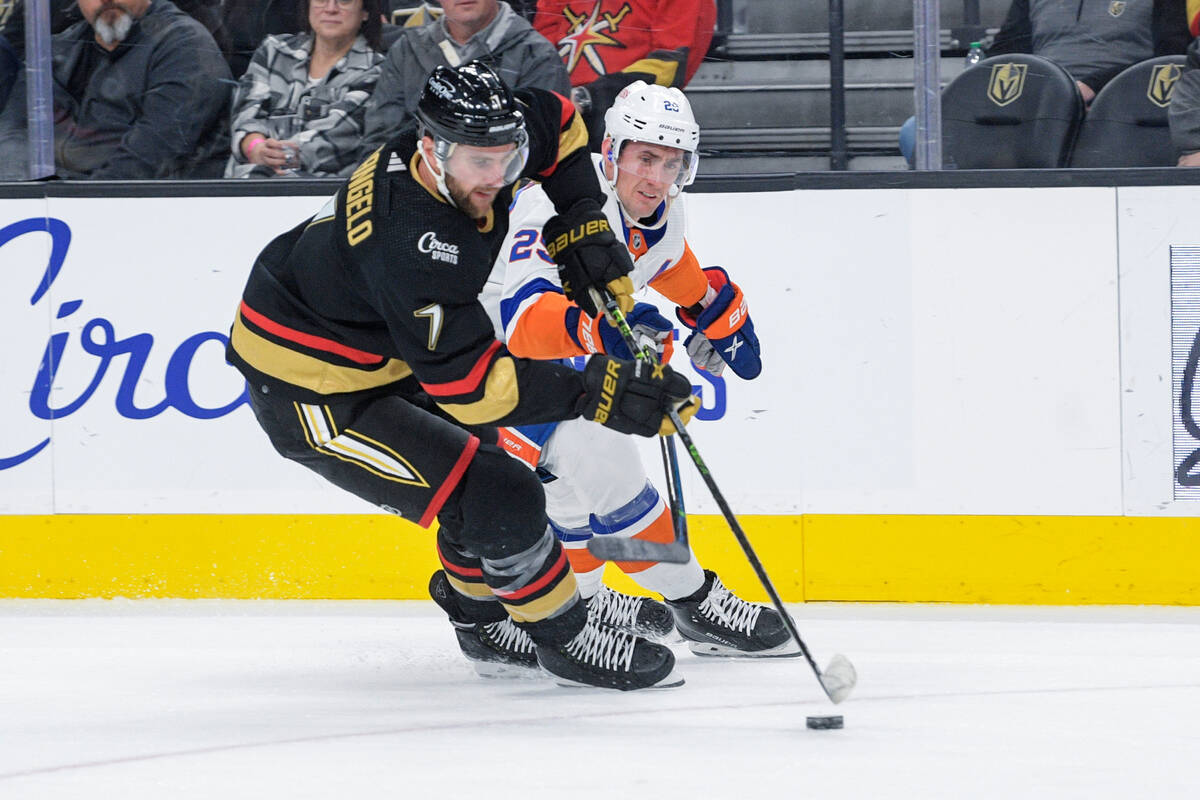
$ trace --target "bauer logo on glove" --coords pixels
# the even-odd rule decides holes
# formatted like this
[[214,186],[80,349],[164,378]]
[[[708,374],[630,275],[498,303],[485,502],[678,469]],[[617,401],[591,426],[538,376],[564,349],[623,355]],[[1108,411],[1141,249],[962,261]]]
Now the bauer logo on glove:
[[583,373],[584,393],[579,399],[577,410],[582,416],[619,432],[644,436],[667,435],[676,432],[667,415],[668,410],[675,410],[685,425],[699,407],[699,400],[692,395],[690,382],[667,366],[643,361],[624,361],[598,354],[589,359]]
[[627,274],[632,270],[632,262],[623,243],[618,241],[598,203],[591,198],[582,198],[566,211],[552,217],[543,225],[543,237],[547,251],[558,267],[560,282],[566,297],[576,303],[591,317],[599,317],[603,312],[593,294],[608,291],[626,314],[633,308],[632,283]]
[[600,398],[593,417],[593,421],[603,424],[608,421],[610,411],[612,407],[620,376],[621,366],[617,360],[608,360],[605,365],[605,370],[600,389]]
[[748,305],[741,289],[730,281],[725,270],[719,267],[712,267],[704,270],[710,286],[710,298],[707,303],[686,309],[678,308],[676,313],[681,322],[694,331],[685,341],[686,350],[697,368],[719,376],[727,364],[741,379],[753,379],[761,373],[760,345],[749,316]]
[[607,219],[591,219],[566,232],[559,234],[554,240],[546,242],[546,249],[551,258],[555,258],[556,254],[561,252],[569,245],[580,241],[586,237],[594,237],[605,231],[612,232]]

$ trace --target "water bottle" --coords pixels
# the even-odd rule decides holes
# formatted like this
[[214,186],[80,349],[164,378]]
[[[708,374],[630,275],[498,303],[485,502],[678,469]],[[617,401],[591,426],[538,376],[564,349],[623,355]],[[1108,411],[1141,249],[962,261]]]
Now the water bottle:
[[984,57],[984,52],[980,42],[971,42],[965,58],[965,67],[969,68],[981,61]]

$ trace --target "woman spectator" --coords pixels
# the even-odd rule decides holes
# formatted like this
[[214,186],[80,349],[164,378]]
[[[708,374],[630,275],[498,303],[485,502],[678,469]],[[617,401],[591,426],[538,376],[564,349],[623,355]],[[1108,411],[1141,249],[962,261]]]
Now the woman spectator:
[[378,79],[383,58],[380,49],[382,0],[308,0],[303,33],[287,35],[269,35],[258,48],[245,75],[240,80],[233,100],[232,153],[226,168],[225,177],[269,177],[274,175],[347,176],[356,163],[363,127],[364,105]]

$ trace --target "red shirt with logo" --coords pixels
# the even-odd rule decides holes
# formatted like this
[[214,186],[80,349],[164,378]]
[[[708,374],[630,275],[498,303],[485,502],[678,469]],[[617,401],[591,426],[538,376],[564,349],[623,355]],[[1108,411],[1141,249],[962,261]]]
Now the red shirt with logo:
[[705,56],[712,39],[716,16],[715,0],[539,0],[534,23],[536,29],[557,46],[574,86],[590,84],[601,76],[622,72],[650,73],[659,85],[683,87],[692,76]]

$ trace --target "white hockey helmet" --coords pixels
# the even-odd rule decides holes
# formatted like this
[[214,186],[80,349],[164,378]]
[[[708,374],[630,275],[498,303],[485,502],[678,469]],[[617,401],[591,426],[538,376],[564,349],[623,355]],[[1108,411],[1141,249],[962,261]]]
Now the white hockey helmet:
[[676,88],[647,84],[640,79],[623,88],[605,115],[605,138],[611,142],[605,158],[614,169],[612,184],[615,185],[616,167],[623,146],[626,142],[635,141],[671,147],[683,151],[683,162],[670,190],[670,197],[676,196],[680,190],[693,182],[696,174],[698,158],[697,153],[700,129],[694,118],[689,102],[683,92]]

